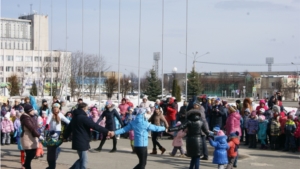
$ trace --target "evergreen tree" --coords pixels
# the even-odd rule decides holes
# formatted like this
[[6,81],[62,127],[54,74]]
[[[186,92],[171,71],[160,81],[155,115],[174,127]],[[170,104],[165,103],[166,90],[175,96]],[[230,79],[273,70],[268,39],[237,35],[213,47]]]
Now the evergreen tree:
[[17,76],[18,75],[14,74],[9,77],[8,78],[8,82],[7,87],[10,93],[10,96],[17,96],[21,93],[19,92],[20,88]]
[[188,73],[188,83],[187,81],[188,87],[188,93],[187,91],[188,96],[195,96],[201,94],[202,90],[203,92],[202,87],[200,81],[199,75],[194,69],[194,67],[190,73],[189,75]]
[[30,94],[33,96],[37,96],[37,89],[35,81],[33,81],[30,91]]
[[182,101],[181,100],[181,90],[179,84],[178,86],[178,82],[177,79],[174,79],[173,81],[172,92],[172,96],[175,97],[178,102]]
[[172,96],[175,97],[176,97],[177,89],[177,85],[178,87],[177,83],[178,83],[176,78],[175,77],[173,81],[172,92]]
[[176,95],[176,99],[179,103],[181,100],[181,89],[179,85],[177,85],[176,93],[175,97]]
[[161,87],[159,82],[160,82],[156,75],[156,73],[154,69],[151,69],[149,73],[151,75],[147,76],[148,85],[146,89],[144,95],[145,93],[148,97],[148,100],[153,101],[154,101],[158,98],[156,97],[161,94]]

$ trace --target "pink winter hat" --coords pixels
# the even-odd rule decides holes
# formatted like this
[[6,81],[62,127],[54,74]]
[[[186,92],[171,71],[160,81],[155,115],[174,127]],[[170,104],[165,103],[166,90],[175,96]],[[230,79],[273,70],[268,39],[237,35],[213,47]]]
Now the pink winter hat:
[[251,116],[256,116],[256,111],[252,111],[251,114]]
[[219,130],[217,134],[217,136],[224,136],[225,135],[223,131],[221,130]]

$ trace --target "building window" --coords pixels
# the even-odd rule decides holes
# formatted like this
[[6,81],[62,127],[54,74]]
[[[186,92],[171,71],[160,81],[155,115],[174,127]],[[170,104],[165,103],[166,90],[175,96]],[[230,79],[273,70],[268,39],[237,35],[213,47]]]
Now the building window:
[[3,66],[0,66],[0,71],[3,71],[4,67],[3,69]]
[[19,72],[23,72],[23,67],[16,67],[16,71]]
[[53,67],[53,72],[59,72],[59,67]]
[[59,57],[54,57],[54,62],[59,62]]
[[32,62],[32,56],[25,56],[25,61],[28,62]]
[[19,44],[18,42],[17,49],[20,49]]
[[46,62],[51,62],[51,57],[45,57],[44,60]]
[[9,55],[7,55],[6,58],[7,61],[13,61],[13,56]]
[[4,61],[4,56],[2,54],[0,57],[0,61]]
[[32,72],[32,67],[25,67],[25,72]]
[[16,56],[15,59],[15,61],[20,62],[24,61],[23,60],[23,56]]
[[13,72],[13,66],[7,66],[6,68],[6,72]]
[[41,62],[42,61],[42,57],[40,56],[35,56],[34,59],[35,62]]
[[45,67],[45,72],[51,72],[51,67]]
[[0,82],[4,82],[4,78],[2,77],[0,77]]
[[40,67],[35,67],[34,70],[34,72],[42,72],[42,68]]

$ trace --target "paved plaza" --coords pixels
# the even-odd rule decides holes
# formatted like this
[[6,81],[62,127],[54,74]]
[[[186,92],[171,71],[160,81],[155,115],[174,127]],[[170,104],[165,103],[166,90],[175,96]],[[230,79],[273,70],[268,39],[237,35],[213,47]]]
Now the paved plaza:
[[[255,150],[246,148],[245,146],[241,146],[240,149],[241,158],[238,163],[238,168],[243,169],[282,169],[286,168],[291,169],[299,169],[300,159],[300,153],[283,152],[257,149]],[[112,140],[107,140],[102,152],[98,152],[91,150],[99,145],[99,141],[91,142],[92,149],[89,151],[88,156],[88,168],[93,169],[97,169],[101,168],[104,169],[108,168],[113,169],[131,169],[136,165],[138,160],[136,155],[130,153],[131,150],[129,144],[129,140],[125,139],[120,139],[117,146],[118,150],[116,153],[109,153],[109,151],[112,147]],[[170,157],[168,154],[172,149],[172,140],[159,140],[160,142],[167,150],[164,155],[149,155],[146,169],[187,169],[189,165],[189,158]],[[1,169],[20,169],[19,156],[19,152],[17,149],[17,145],[11,144],[10,146],[1,146]],[[67,142],[61,145],[62,150],[57,161],[57,169],[67,169],[76,161],[78,157],[75,151],[71,149],[71,142]],[[46,155],[42,158],[33,160],[32,165],[33,169],[43,169],[47,167]],[[200,169],[210,169],[217,168],[218,165],[212,164],[212,155],[208,161],[200,161]],[[152,146],[151,141],[148,150],[150,153]],[[213,150],[209,145],[210,155]]]

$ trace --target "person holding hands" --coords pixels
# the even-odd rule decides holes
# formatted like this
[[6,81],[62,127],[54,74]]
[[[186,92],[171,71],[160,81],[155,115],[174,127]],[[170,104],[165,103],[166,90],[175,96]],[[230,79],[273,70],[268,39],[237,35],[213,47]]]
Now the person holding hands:
[[148,142],[148,132],[146,131],[151,131],[156,132],[165,131],[166,129],[165,127],[153,125],[148,122],[145,117],[146,109],[142,108],[138,108],[140,109],[137,109],[137,114],[134,120],[124,127],[111,133],[111,136],[118,135],[125,133],[131,130],[135,131],[134,132],[134,148],[137,155],[139,159],[139,163],[133,168],[135,169],[145,169],[146,164],[147,160],[148,148],[147,150]]

